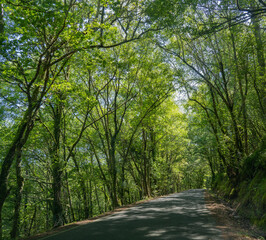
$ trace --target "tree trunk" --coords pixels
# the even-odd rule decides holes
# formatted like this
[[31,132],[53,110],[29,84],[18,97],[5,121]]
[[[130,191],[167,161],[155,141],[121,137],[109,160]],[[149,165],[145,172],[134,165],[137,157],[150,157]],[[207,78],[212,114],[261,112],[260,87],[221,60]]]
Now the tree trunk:
[[5,201],[10,192],[10,189],[8,189],[8,179],[11,167],[15,157],[15,154],[21,152],[23,147],[27,141],[30,133],[33,128],[36,115],[40,107],[41,100],[36,101],[39,93],[39,87],[36,87],[32,95],[31,101],[21,121],[13,141],[6,154],[3,161],[0,176],[0,240],[2,240],[2,209]]
[[92,217],[93,215],[93,209],[92,194],[92,181],[93,180],[89,179],[89,192],[88,196],[89,194],[88,209],[88,217]]
[[120,197],[122,205],[126,204],[125,195],[125,159],[123,159],[122,166],[121,178],[120,191]]
[[61,202],[61,194],[62,180],[61,175],[62,177],[62,172],[60,164],[58,161],[60,161],[56,158],[54,158],[53,161],[53,182],[52,186],[53,190],[53,227],[58,227],[63,225],[64,224],[63,209]]
[[265,122],[266,115],[266,107],[265,109],[266,103],[266,82],[264,77],[265,75],[265,65],[264,46],[261,35],[261,29],[258,22],[258,18],[256,16],[252,16],[252,22],[254,29],[254,34],[256,42],[257,58],[259,66],[259,70],[260,80],[262,83],[262,87],[261,89],[259,98],[261,99],[260,101],[262,102],[261,106],[263,114],[263,119],[265,123],[266,121]]
[[22,150],[20,150],[17,154],[16,166],[16,170],[17,186],[16,192],[15,207],[13,221],[13,226],[10,235],[12,240],[13,239],[17,239],[19,235],[20,214],[20,209],[22,197],[22,193],[24,182],[24,178],[22,177],[21,168],[21,160]]
[[115,208],[119,206],[118,200],[117,197],[117,171],[116,166],[115,151],[116,147],[115,142],[116,141],[115,137],[112,137],[111,140],[110,152],[109,157],[110,155],[111,179],[112,188],[111,191],[112,207]]
[[74,210],[72,205],[71,194],[69,185],[68,180],[68,175],[66,170],[66,184],[68,196],[69,208],[70,208],[72,220],[69,222],[71,222],[75,221],[75,217]]
[[[8,189],[8,179],[10,171],[11,166],[13,162],[14,158],[16,152],[21,152],[24,145],[27,139],[32,128],[29,122],[22,121],[22,123],[18,129],[16,137],[11,146],[3,162],[0,177],[0,240],[2,240],[2,209],[5,201],[10,192],[11,189]],[[28,117],[28,115],[26,111],[24,118],[24,119]]]
[[104,191],[105,202],[104,207],[104,211],[107,212],[108,210],[108,200],[106,192],[106,189],[105,184],[103,190],[104,190],[103,193]]
[[51,152],[52,168],[52,173],[53,181],[52,185],[53,193],[53,226],[56,227],[62,226],[64,223],[63,209],[61,201],[62,176],[63,172],[62,167],[62,161],[60,161],[60,132],[61,128],[62,108],[62,104],[57,102],[54,113],[54,140],[53,147]]
[[[241,107],[242,109],[243,120],[244,138],[244,152],[246,155],[247,157],[248,153],[248,141],[247,122],[246,103],[247,87],[247,85],[244,91],[242,81],[243,75],[240,73],[238,60],[235,41],[234,35],[231,30],[231,38],[232,42],[234,59],[236,67],[236,76],[238,80],[238,82],[240,93],[242,105]],[[245,76],[246,81],[246,86],[247,84],[247,76]],[[246,69],[245,71],[247,71]]]
[[31,220],[28,232],[28,236],[32,235],[31,234],[31,230],[36,217],[37,209],[37,207],[35,206],[33,215],[31,219]]
[[4,11],[3,4],[0,3],[0,46],[1,46],[4,40]]
[[101,208],[98,194],[97,186],[95,184],[94,186],[95,192],[97,204],[98,206],[98,210],[100,214],[103,212],[102,208]]
[[80,185],[82,192],[83,199],[84,211],[84,219],[88,219],[90,215],[89,210],[88,200],[86,188],[85,181],[82,176],[79,176],[83,179],[80,179]]
[[148,197],[152,196],[151,195],[150,182],[150,166],[149,159],[147,155],[147,132],[143,129],[142,128],[143,144],[143,185],[144,195]]

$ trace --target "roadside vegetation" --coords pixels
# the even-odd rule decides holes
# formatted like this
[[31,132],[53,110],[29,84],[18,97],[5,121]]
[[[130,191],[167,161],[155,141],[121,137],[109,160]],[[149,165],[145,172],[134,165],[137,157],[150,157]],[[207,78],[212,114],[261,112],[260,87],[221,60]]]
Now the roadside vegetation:
[[143,199],[189,189],[211,187],[220,195],[233,201],[238,210],[255,224],[265,229],[266,225],[266,91],[265,68],[265,22],[266,4],[264,0],[184,0],[21,0],[0,0],[0,178],[0,239],[19,239],[73,222],[83,220]]

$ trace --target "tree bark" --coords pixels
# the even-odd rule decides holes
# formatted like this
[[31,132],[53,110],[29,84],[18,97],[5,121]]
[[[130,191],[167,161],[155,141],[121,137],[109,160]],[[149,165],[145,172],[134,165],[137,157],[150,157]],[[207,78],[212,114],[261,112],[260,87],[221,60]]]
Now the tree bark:
[[22,149],[26,142],[33,127],[36,114],[36,112],[39,108],[40,106],[38,103],[38,105],[34,107],[35,106],[30,105],[24,115],[23,120],[22,120],[15,136],[15,138],[10,147],[3,161],[3,162],[0,175],[0,240],[2,240],[2,209],[5,201],[9,194],[11,189],[8,189],[8,179],[10,171],[11,166],[14,160],[16,153],[21,153]]
[[1,2],[0,0],[0,46],[1,46],[4,40],[4,8],[2,3]]
[[109,157],[110,155],[110,165],[111,169],[110,169],[112,185],[112,194],[111,192],[112,204],[113,208],[115,208],[119,206],[119,205],[117,197],[117,176],[116,161],[115,154],[116,146],[116,142],[115,144],[116,139],[113,137],[111,137],[110,152]]
[[21,160],[22,150],[20,150],[17,154],[16,165],[16,169],[17,187],[16,192],[15,207],[13,220],[13,224],[12,229],[10,234],[11,238],[12,239],[16,239],[19,237],[19,233],[20,215],[20,209],[22,197],[22,192],[24,183],[24,179],[21,172]]
[[51,152],[52,175],[53,181],[52,185],[53,193],[53,227],[58,227],[64,225],[63,207],[62,206],[61,199],[62,177],[63,171],[62,167],[62,162],[60,159],[60,132],[61,128],[62,110],[63,108],[62,103],[56,103],[56,105],[54,111],[54,124],[53,128],[54,132],[54,141],[53,146]]
[[261,35],[261,29],[258,22],[258,18],[256,16],[252,16],[252,18],[251,18],[254,29],[254,34],[256,42],[257,58],[259,66],[259,69],[260,81],[262,81],[262,87],[260,93],[260,98],[262,103],[261,106],[262,109],[264,122],[266,122],[265,120],[266,116],[266,82],[264,77],[265,75],[265,70],[266,64],[265,66],[264,46]]

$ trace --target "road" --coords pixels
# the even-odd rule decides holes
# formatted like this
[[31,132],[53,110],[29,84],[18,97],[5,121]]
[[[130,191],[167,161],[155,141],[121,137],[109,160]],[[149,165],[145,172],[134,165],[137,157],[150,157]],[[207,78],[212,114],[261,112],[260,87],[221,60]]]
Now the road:
[[215,228],[214,220],[205,206],[204,193],[203,189],[196,189],[174,194],[144,203],[131,208],[99,219],[93,222],[67,230],[48,237],[40,238],[43,240],[136,240],[148,239],[155,240],[166,240],[170,239],[181,240],[187,240],[191,239],[200,240],[218,240],[222,239],[220,231]]

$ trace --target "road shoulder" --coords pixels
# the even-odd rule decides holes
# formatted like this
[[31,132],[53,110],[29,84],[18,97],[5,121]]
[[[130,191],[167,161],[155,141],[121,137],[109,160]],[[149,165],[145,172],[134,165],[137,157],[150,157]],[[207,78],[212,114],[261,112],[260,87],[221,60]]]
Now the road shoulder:
[[215,194],[205,191],[205,197],[206,205],[208,209],[216,220],[217,228],[221,230],[223,234],[223,238],[226,240],[263,240],[265,239],[261,236],[265,236],[263,232],[260,231],[254,227],[246,220],[237,215],[236,211],[232,208],[226,203],[216,197]]

